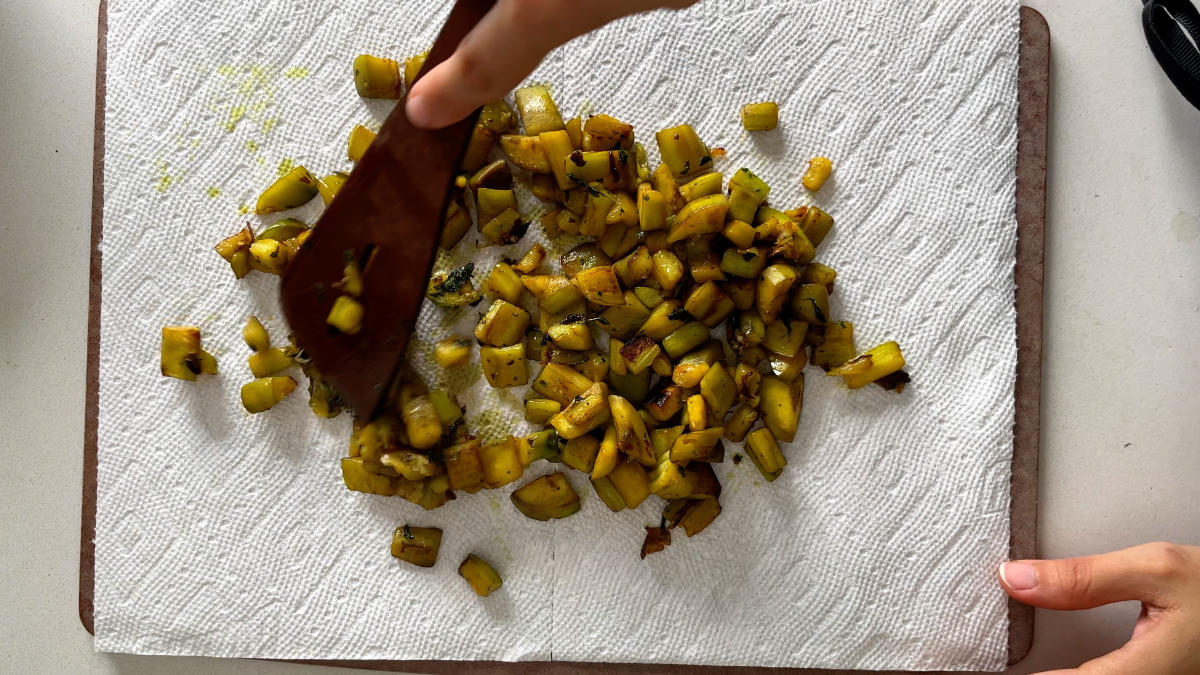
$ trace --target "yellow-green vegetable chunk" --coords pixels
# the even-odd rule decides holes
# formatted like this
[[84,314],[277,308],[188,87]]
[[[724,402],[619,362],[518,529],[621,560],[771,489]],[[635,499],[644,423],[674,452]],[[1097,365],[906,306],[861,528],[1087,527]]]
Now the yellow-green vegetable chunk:
[[776,129],[778,122],[778,105],[773,102],[746,104],[742,110],[742,119],[743,127],[749,131],[764,131]]
[[482,597],[487,597],[502,586],[502,579],[493,567],[481,558],[473,554],[469,554],[459,566],[458,573],[468,582],[475,593]]
[[295,168],[280,178],[262,193],[258,199],[255,212],[260,215],[282,211],[302,206],[314,198],[318,193],[317,180],[301,165]]
[[423,567],[433,567],[436,563],[442,537],[442,530],[438,528],[414,527],[407,524],[394,530],[390,553],[395,557],[415,565]]
[[403,80],[398,62],[394,60],[364,54],[355,58],[353,65],[355,87],[360,97],[367,98],[398,99],[402,96]]
[[198,327],[190,326],[167,326],[162,329],[161,358],[161,371],[164,376],[191,381],[195,380],[198,374],[217,374],[217,363],[214,357],[200,347],[200,331]]

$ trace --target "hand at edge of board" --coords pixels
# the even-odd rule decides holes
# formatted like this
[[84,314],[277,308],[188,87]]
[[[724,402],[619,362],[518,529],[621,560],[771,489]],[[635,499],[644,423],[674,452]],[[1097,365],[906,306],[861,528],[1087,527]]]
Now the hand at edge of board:
[[1100,675],[1138,673],[1142,675],[1182,675],[1200,672],[1200,547],[1157,542],[1101,555],[1065,559],[1012,561],[1002,564],[998,572],[1002,586],[1014,599],[1036,607],[1057,610],[1089,609],[1117,602],[1136,600],[1142,602],[1142,611],[1129,642],[1115,651],[1087,662],[1076,669],[1051,671],[1056,674],[1077,673]]
[[406,111],[413,124],[425,128],[443,128],[460,120],[485,103],[502,97],[533,71],[548,52],[574,37],[588,32],[620,17],[660,8],[685,8],[697,0],[500,0],[464,39],[454,54],[415,83],[407,98]]

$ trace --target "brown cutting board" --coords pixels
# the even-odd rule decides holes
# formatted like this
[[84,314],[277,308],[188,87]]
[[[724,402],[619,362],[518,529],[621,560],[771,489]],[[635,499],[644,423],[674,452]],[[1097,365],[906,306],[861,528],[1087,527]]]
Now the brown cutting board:
[[[1015,269],[1018,352],[1012,484],[1010,558],[1035,558],[1038,459],[1040,422],[1043,286],[1050,41],[1049,26],[1037,11],[1024,6],[1021,10],[1017,182],[1018,239]],[[100,307],[102,276],[99,246],[102,231],[105,131],[107,0],[101,0],[99,18],[88,328],[88,348],[84,445],[79,607],[80,619],[87,630],[93,633],[94,546],[97,478],[97,436],[99,391]],[[372,670],[481,675],[513,675],[521,673],[564,675],[608,673],[618,669],[623,673],[652,674],[750,675],[756,673],[819,675],[852,675],[853,671],[546,662],[530,663],[431,661],[304,661],[311,664],[345,666]],[[1033,642],[1033,609],[1010,600],[1009,664],[1025,658]]]

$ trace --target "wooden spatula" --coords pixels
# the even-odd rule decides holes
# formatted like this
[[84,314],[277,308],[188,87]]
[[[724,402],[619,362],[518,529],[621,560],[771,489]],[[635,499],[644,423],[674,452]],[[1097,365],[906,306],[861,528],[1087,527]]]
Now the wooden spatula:
[[[306,243],[292,261],[281,283],[282,309],[298,343],[312,359],[318,371],[338,389],[360,419],[368,419],[376,412],[403,358],[409,335],[413,331],[435,255],[448,191],[463,154],[477,114],[447,129],[432,131],[418,129],[409,122],[402,103],[396,107],[345,184],[318,221]],[[369,263],[363,271],[361,302],[364,311],[361,330],[352,335],[337,331],[325,322],[339,293],[335,285],[342,280],[347,255]],[[421,71],[427,72],[450,56],[464,37],[493,6],[494,0],[457,0]]]

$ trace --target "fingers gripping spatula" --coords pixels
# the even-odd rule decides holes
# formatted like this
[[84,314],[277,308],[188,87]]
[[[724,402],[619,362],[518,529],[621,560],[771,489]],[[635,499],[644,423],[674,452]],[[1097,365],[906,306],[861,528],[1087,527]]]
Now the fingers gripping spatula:
[[[311,358],[317,370],[337,388],[360,419],[369,419],[377,411],[401,362],[409,336],[414,329],[438,243],[448,191],[463,154],[477,114],[445,130],[429,131],[412,126],[401,104],[396,107],[345,184],[317,222],[309,238],[289,266],[281,285],[282,308],[297,342]],[[465,36],[493,6],[494,0],[457,0],[421,71],[427,72],[449,57]],[[325,322],[337,297],[347,257],[366,262],[359,301],[363,308],[362,328],[353,334],[342,333]]]

